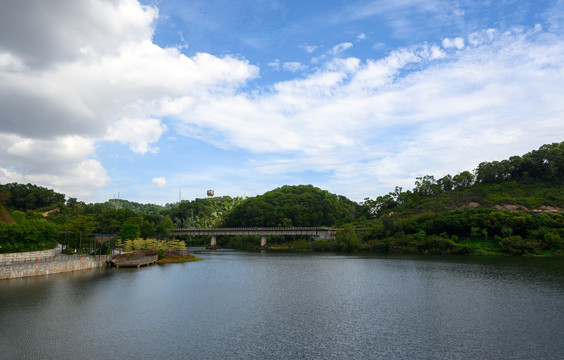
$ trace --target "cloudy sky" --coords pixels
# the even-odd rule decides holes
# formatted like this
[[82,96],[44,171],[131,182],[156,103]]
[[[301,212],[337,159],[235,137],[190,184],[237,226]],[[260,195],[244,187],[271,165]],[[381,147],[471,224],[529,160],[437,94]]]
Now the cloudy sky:
[[50,188],[85,202],[102,202],[117,196],[136,202],[163,204],[205,196],[206,189],[215,189],[216,195],[253,196],[286,184],[311,184],[357,201],[391,192],[396,185],[411,189],[417,176],[429,174],[438,177],[473,169],[482,161],[498,160],[525,153],[547,143],[564,141],[564,0],[475,0],[277,0],[0,0],[0,183],[31,183]]

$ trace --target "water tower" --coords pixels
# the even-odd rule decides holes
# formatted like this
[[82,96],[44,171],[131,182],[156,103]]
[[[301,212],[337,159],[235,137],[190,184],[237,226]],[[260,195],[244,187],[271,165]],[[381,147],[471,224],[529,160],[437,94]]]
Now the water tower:
[[207,196],[211,198],[212,197],[214,196],[214,190],[207,190]]

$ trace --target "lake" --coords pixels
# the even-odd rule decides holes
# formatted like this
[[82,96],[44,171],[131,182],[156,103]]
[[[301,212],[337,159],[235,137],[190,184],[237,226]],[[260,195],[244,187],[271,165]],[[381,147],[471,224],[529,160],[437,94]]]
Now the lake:
[[198,253],[206,260],[192,263],[160,265],[138,269],[105,269],[0,281],[0,359],[33,359],[46,358],[69,359],[360,359],[560,359],[564,353],[564,259],[550,258],[366,256],[301,253],[257,252],[224,251]]

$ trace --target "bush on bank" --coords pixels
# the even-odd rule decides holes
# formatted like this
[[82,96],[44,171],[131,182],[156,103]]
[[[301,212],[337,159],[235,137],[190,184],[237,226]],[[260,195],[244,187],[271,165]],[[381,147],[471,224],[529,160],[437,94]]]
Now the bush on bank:
[[20,219],[17,224],[12,224],[0,223],[0,253],[7,253],[31,251],[37,251],[51,249],[55,248],[57,244],[58,230],[56,225],[43,219]]

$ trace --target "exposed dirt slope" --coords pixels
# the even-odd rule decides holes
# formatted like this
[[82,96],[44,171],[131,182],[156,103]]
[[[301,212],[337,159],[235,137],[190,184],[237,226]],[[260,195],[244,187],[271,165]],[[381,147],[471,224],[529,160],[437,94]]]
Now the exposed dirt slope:
[[11,224],[15,224],[16,223],[15,221],[7,211],[1,203],[0,205],[0,222]]

